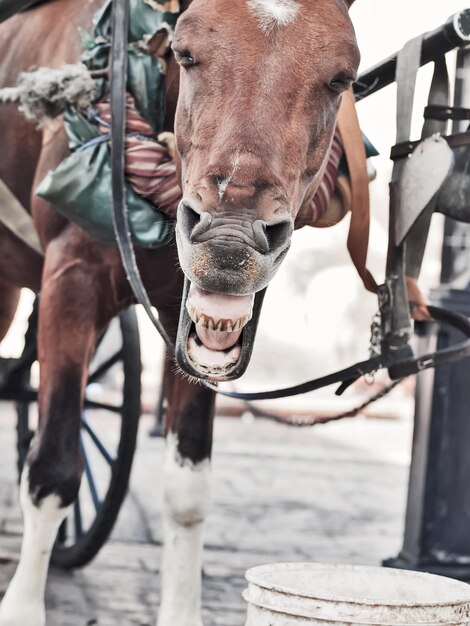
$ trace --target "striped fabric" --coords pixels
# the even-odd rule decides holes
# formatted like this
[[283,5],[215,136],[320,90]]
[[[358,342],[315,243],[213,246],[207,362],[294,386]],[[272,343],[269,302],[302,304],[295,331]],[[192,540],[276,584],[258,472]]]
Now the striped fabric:
[[[126,103],[126,150],[125,177],[136,193],[148,200],[159,210],[170,217],[175,219],[177,207],[181,198],[181,191],[176,171],[173,147],[164,143],[161,136],[156,138],[153,129],[138,113],[133,99],[128,93]],[[304,204],[296,219],[295,227],[299,228],[306,225],[314,226],[316,222],[324,217],[334,192],[338,174],[338,169],[343,153],[343,149],[339,132],[337,129],[333,138],[329,159],[322,182],[312,199]],[[111,123],[111,113],[109,99],[96,104],[96,117],[102,134],[108,134]]]
[[327,211],[334,193],[338,176],[338,170],[343,154],[343,148],[339,131],[337,128],[332,141],[329,158],[322,181],[313,197],[308,201],[304,203],[300,210],[295,222],[295,228],[300,228],[307,225],[315,226],[315,223],[324,217]]
[[[137,111],[133,98],[128,93],[126,103],[125,177],[135,192],[151,202],[156,208],[170,217],[175,219],[177,207],[181,198],[181,191],[176,171],[175,159],[170,154],[171,147],[158,140],[150,124],[143,119]],[[97,120],[100,126],[100,131],[104,134],[108,134],[111,121],[111,112],[109,100],[107,99],[96,105]]]

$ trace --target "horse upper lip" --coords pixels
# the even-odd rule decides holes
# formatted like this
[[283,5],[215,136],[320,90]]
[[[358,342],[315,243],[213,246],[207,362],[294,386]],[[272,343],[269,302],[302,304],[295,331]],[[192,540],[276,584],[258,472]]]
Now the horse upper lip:
[[233,332],[239,330],[245,326],[251,318],[252,314],[254,298],[254,294],[239,296],[207,291],[192,283],[186,303],[186,308],[193,322],[198,325],[213,330],[227,332]]

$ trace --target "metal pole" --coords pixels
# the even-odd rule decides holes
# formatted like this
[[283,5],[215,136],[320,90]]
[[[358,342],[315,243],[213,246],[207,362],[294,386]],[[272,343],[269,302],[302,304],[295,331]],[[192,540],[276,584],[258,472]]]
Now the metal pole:
[[[445,222],[442,254],[441,283],[447,284],[458,280],[466,275],[470,267],[470,224],[459,222],[446,218]],[[455,106],[470,108],[470,47],[459,49],[457,55],[455,89]],[[469,125],[468,121],[454,121],[452,129],[454,133],[466,131]]]
[[[470,360],[418,374],[417,381],[415,417],[412,454],[403,547],[398,557],[383,561],[386,566],[431,572],[470,581],[470,493],[468,486],[470,479],[470,458],[468,451],[470,444],[470,396],[468,382],[470,378]],[[442,258],[442,282],[448,284],[432,292],[432,301],[470,316],[470,288],[454,289],[449,286],[456,281],[468,283],[470,225],[447,220],[446,224]],[[458,52],[454,105],[460,107],[470,107],[470,46]],[[420,340],[422,350],[441,349],[456,340],[455,333],[441,327],[438,332],[423,333]],[[468,120],[463,128],[454,124],[454,132],[467,130]]]
[[[461,11],[451,16],[445,24],[425,35],[423,41],[421,61],[421,67],[457,47],[465,46],[470,43],[470,8]],[[353,86],[357,100],[370,95],[394,82],[396,72],[397,52],[388,58],[361,74]]]

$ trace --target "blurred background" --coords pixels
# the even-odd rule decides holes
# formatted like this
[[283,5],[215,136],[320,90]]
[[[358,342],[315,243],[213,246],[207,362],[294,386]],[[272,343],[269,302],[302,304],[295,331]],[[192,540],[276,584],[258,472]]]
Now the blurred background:
[[[339,225],[326,229],[303,228],[295,233],[292,247],[278,274],[269,287],[261,319],[252,362],[247,373],[236,385],[237,389],[250,390],[272,388],[301,382],[351,364],[368,356],[370,325],[377,308],[376,297],[364,290],[346,250],[346,243],[349,221],[347,216]],[[454,13],[468,6],[468,0],[395,0],[387,3],[374,0],[357,0],[351,11],[362,56],[360,71],[364,71],[398,50],[411,38],[441,25]],[[369,266],[378,281],[383,279],[387,238],[388,202],[388,183],[391,173],[390,148],[395,138],[395,84],[360,102],[358,108],[362,129],[381,154],[371,160],[378,176],[370,185],[372,206]],[[162,342],[141,310],[139,320],[142,333],[144,408],[152,412],[158,396],[163,350]],[[442,216],[435,214],[420,283],[425,292],[438,283],[443,224]],[[280,401],[278,405],[288,403],[289,410],[332,410],[351,403],[351,395],[362,394],[364,390],[356,387],[343,399],[337,399],[329,388],[310,396]],[[0,348],[1,356],[17,356],[21,351],[26,322],[31,308],[32,294],[25,292],[14,326]],[[432,70],[430,64],[419,72],[412,139],[419,138]],[[387,406],[386,412],[401,415],[412,415],[412,384],[395,390],[393,406]],[[453,75],[455,64],[455,53],[448,54],[449,71]],[[220,410],[224,412],[227,403],[221,402]]]
[[[344,420],[313,429],[297,429],[253,419],[254,407],[218,399],[218,415],[241,415],[241,420],[218,418],[215,426],[213,508],[207,527],[203,607],[206,626],[240,626],[247,610],[241,596],[246,568],[264,563],[295,560],[379,564],[386,557],[397,555],[402,545],[414,411],[414,381],[409,379],[354,420]],[[296,384],[336,370],[368,357],[370,325],[377,308],[377,298],[364,290],[346,250],[349,217],[330,229],[303,228],[295,233],[292,248],[267,292],[252,361],[246,375],[232,386],[247,391],[270,389]],[[114,625],[147,626],[153,622],[158,599],[156,580],[162,536],[160,467],[163,459],[163,440],[147,436],[154,425],[164,354],[162,342],[143,311],[138,311],[144,369],[142,402],[144,411],[129,491],[110,541],[90,567],[70,572],[52,570],[47,591],[48,626]],[[351,11],[362,55],[361,72],[401,49],[409,39],[443,24],[454,13],[470,6],[470,0],[357,0]],[[371,160],[377,176],[370,186],[372,206],[369,266],[378,281],[384,278],[388,223],[388,185],[391,173],[390,148],[395,142],[395,85],[391,86],[358,103],[361,127],[380,154]],[[22,526],[17,500],[15,406],[5,403],[0,424],[0,596],[11,577],[17,562]],[[338,399],[330,388],[304,396],[260,404],[261,409],[292,415],[331,415],[356,406],[388,380],[381,373],[374,388],[362,382]],[[438,284],[443,233],[443,216],[435,214],[420,283],[425,292]],[[34,296],[25,289],[14,324],[0,347],[2,357],[20,356]],[[419,72],[412,139],[419,138],[432,70],[428,65]],[[119,402],[122,373],[118,366],[104,383],[93,383],[92,399]],[[87,415],[109,450],[116,450],[118,434],[113,418],[95,410],[95,416]],[[109,468],[86,438],[98,491],[104,494],[109,482]],[[87,479],[80,493],[82,511],[92,519],[95,511]],[[451,483],[456,494],[468,493],[468,482],[456,454],[456,473],[462,478],[461,492]],[[448,66],[452,77],[456,54],[448,54]],[[32,375],[37,381],[39,374],[36,364]],[[466,536],[469,521],[463,518]]]

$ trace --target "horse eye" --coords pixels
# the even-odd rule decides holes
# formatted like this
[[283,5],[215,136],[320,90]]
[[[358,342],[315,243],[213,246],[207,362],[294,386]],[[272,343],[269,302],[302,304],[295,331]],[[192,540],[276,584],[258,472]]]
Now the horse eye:
[[174,50],[177,62],[184,68],[189,68],[197,64],[195,60],[191,53],[187,50],[182,51]]
[[328,85],[330,89],[336,92],[341,92],[347,90],[351,85],[354,79],[350,76],[343,73],[339,73],[331,80]]

